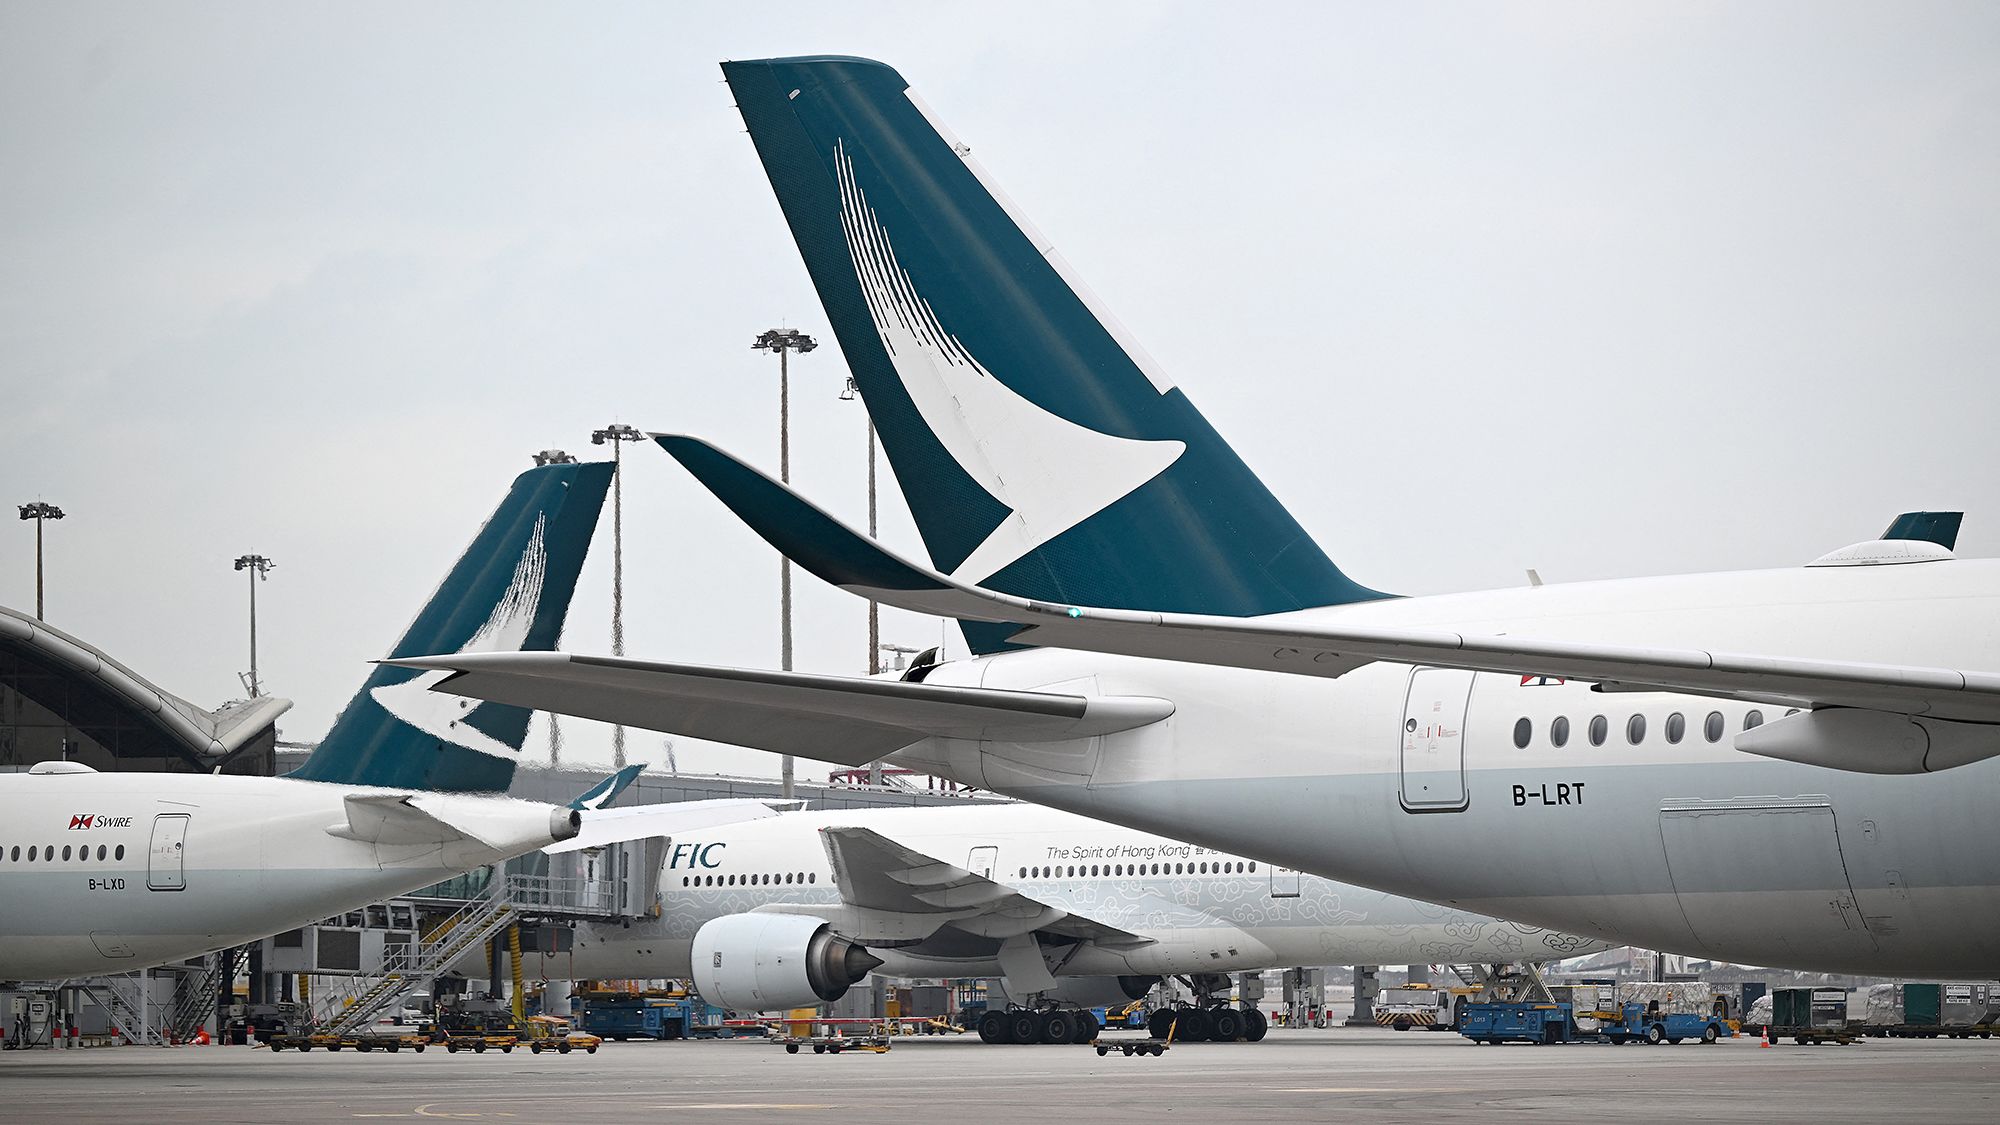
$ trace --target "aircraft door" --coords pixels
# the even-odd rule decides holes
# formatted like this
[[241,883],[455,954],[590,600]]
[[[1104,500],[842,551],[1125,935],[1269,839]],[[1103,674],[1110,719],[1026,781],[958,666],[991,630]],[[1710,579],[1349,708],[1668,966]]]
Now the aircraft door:
[[1419,667],[1412,671],[1400,735],[1399,769],[1401,805],[1410,812],[1461,811],[1469,805],[1464,766],[1465,719],[1475,674],[1465,670]]
[[1269,869],[1270,898],[1295,898],[1301,895],[1301,876],[1299,870],[1271,865]]
[[184,847],[190,816],[184,813],[157,814],[154,819],[149,850],[149,889],[164,891],[177,891],[186,889],[184,871]]
[[971,849],[968,862],[968,870],[975,875],[991,879],[997,862],[997,846],[982,846]]

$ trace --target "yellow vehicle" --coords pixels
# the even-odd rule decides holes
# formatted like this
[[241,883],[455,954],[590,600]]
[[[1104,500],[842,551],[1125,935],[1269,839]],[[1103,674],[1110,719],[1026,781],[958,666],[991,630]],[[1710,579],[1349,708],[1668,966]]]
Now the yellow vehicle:
[[571,1030],[569,1021],[560,1017],[541,1015],[526,1019],[526,1037],[529,1048],[534,1054],[549,1051],[565,1054],[578,1050],[594,1054],[603,1041],[601,1037],[590,1033]]

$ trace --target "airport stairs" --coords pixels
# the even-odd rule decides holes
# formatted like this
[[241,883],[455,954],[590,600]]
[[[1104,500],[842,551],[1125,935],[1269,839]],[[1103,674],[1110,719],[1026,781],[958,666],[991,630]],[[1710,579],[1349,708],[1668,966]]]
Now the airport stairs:
[[150,982],[147,973],[143,972],[103,977],[77,982],[82,991],[108,1013],[112,1029],[134,1046],[163,1046],[167,1040],[143,1017],[144,996]]
[[348,1034],[366,1027],[403,998],[412,989],[441,972],[515,919],[519,908],[506,892],[507,882],[498,879],[486,895],[468,902],[415,941],[386,956],[381,971],[355,981],[363,987],[316,1030],[329,1034]]
[[183,977],[177,986],[175,1004],[163,1027],[169,1043],[183,1043],[192,1040],[216,1012],[219,989],[226,983],[232,983],[246,968],[251,946],[245,945],[212,953],[203,958],[201,971]]

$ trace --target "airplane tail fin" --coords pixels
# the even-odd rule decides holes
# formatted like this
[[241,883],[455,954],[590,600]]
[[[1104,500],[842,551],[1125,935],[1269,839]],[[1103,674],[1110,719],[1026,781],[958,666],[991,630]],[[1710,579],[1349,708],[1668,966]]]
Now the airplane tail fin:
[[[523,473],[391,652],[390,658],[448,653],[554,649],[611,480],[612,463],[546,465]],[[510,785],[532,712],[518,707],[453,700],[427,690],[438,675],[384,665],[377,666],[306,762],[290,776],[304,780],[453,792],[505,791]]]
[[[1344,575],[1144,352],[1079,283],[1046,239],[1021,218],[894,69],[866,59],[815,57],[725,63],[722,68],[937,569],[959,579],[1025,597],[1118,608],[1246,616],[1383,597]],[[975,648],[989,652],[1000,643],[974,626],[967,633]]]

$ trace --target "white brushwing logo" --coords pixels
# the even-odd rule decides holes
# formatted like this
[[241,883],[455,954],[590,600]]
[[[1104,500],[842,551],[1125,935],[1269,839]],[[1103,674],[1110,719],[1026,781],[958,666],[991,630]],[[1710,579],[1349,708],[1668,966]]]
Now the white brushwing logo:
[[[412,680],[374,688],[369,694],[390,714],[424,733],[467,749],[512,761],[518,750],[463,722],[478,705],[471,701],[431,691],[431,687],[452,673],[441,670],[426,672]],[[547,574],[547,557],[544,539],[546,516],[540,514],[508,586],[489,617],[461,649],[460,653],[518,651],[524,646],[538,611]]]
[[860,286],[889,358],[919,414],[962,469],[1011,512],[951,574],[969,583],[983,580],[1155,478],[1185,453],[1183,441],[1122,438],[1079,425],[1031,403],[985,369],[955,336],[948,334],[897,258],[886,233],[859,187],[843,144],[835,147],[843,230]]

